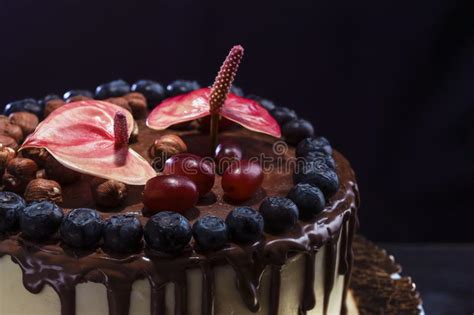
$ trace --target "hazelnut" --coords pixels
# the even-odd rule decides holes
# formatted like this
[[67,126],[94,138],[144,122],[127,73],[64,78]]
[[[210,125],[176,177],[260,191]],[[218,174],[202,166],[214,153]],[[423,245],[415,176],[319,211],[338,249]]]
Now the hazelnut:
[[0,134],[3,135],[11,137],[18,143],[20,143],[23,139],[23,132],[21,127],[17,125],[15,125],[9,122],[2,121],[1,123],[0,121]]
[[6,167],[7,173],[11,175],[17,179],[26,183],[27,183],[36,177],[36,173],[38,169],[37,164],[32,160],[27,158],[15,157],[8,162]]
[[64,105],[66,103],[61,99],[54,99],[49,101],[48,101],[45,106],[44,113],[44,117],[47,117],[52,112],[58,108]]
[[71,97],[66,100],[66,103],[76,102],[79,101],[89,100],[93,99],[87,96],[81,95],[76,95]]
[[132,113],[132,109],[130,107],[126,98],[122,97],[114,97],[106,99],[104,101],[111,103],[123,108],[124,109],[131,113]]
[[7,165],[16,155],[16,151],[13,149],[9,147],[6,147],[0,146],[0,173],[3,173],[5,170]]
[[26,148],[21,150],[21,154],[23,158],[28,158],[36,162],[38,166],[42,167],[45,163],[47,158],[49,155],[46,149],[42,148],[37,148],[31,147],[33,148]]
[[64,185],[73,183],[77,181],[81,178],[81,174],[70,169],[60,164],[53,156],[49,155],[46,159],[44,167],[47,178],[53,180],[57,181],[59,183]]
[[28,183],[28,181],[22,180],[12,175],[7,172],[5,172],[2,177],[2,182],[6,191],[11,191],[17,193],[21,193],[25,190],[26,186]]
[[139,130],[138,125],[136,121],[134,121],[133,129],[131,134],[129,140],[130,143],[134,143],[138,141]]
[[152,145],[149,150],[149,154],[152,159],[154,159],[153,163],[158,170],[162,169],[166,160],[172,156],[177,154],[187,152],[187,147],[183,140],[179,136],[172,134],[168,134],[156,139]]
[[14,157],[7,163],[5,171],[2,178],[3,184],[6,190],[11,191],[18,193],[22,193],[25,189],[28,183],[35,178],[38,167],[34,161],[26,158]]
[[147,104],[146,99],[141,93],[133,92],[134,93],[129,93],[124,96],[125,99],[127,99],[129,105],[132,111],[134,118],[138,119],[142,119],[146,117],[147,115]]
[[36,128],[39,122],[38,117],[35,115],[31,113],[27,112],[15,112],[10,115],[9,118],[10,123],[17,125],[21,128],[24,136],[26,136],[32,133]]
[[27,202],[48,200],[52,201],[56,203],[62,203],[62,192],[61,187],[56,181],[44,179],[34,179],[28,183],[25,190],[24,197]]
[[145,101],[146,101],[146,97],[141,93],[137,92],[130,92],[132,93],[128,93],[125,95],[124,96],[127,100],[134,99],[139,99]]
[[0,145],[3,147],[9,147],[15,150],[19,147],[17,142],[16,141],[16,140],[9,136],[3,135],[0,134]]
[[116,207],[121,205],[125,200],[128,194],[127,186],[123,183],[118,181],[112,180],[107,180],[99,178],[94,178],[91,183],[91,191],[95,201],[99,206],[110,208]]

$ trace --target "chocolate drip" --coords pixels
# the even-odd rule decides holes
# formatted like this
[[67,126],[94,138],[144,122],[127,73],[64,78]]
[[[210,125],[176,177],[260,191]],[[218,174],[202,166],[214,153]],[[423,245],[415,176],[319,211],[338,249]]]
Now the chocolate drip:
[[326,244],[325,251],[325,260],[324,265],[325,263],[324,287],[324,295],[323,314],[327,314],[329,304],[329,300],[331,292],[334,286],[335,278],[337,250],[337,240],[333,240]]
[[340,252],[339,259],[338,274],[340,275],[344,275],[347,273],[348,267],[347,255],[348,247],[348,241],[347,220],[344,220],[344,221],[341,234],[340,245]]
[[64,315],[75,314],[76,304],[76,292],[75,287],[71,288],[62,288],[57,291],[58,295],[60,299],[61,307],[61,315]]
[[[353,248],[352,244],[353,244],[355,233],[356,227],[358,226],[357,221],[357,208],[354,206],[352,209],[352,214],[349,220],[348,228],[346,257],[347,263],[347,269],[344,280],[344,286],[342,298],[342,302],[341,315],[347,315],[347,304],[346,306],[347,293],[349,288],[352,272],[354,259]],[[356,196],[358,196],[357,190],[355,190]]]
[[165,315],[166,310],[165,305],[165,285],[163,285],[158,287],[152,286],[151,289],[151,306],[150,304],[151,310],[151,315]]
[[130,298],[132,286],[132,283],[125,281],[120,281],[120,279],[109,279],[106,283],[109,312],[109,315],[128,315],[130,306]]
[[175,290],[175,315],[186,315],[187,313],[187,284],[186,271],[184,270],[182,271],[177,273],[173,275],[174,279]]
[[278,315],[279,311],[280,294],[281,282],[281,266],[273,265],[271,267],[270,293],[269,301],[270,301],[269,315]]
[[[356,224],[356,208],[358,204],[358,194],[354,175],[347,160],[336,151],[334,155],[341,184],[339,191],[330,200],[325,210],[310,221],[301,221],[285,235],[265,234],[261,241],[251,245],[239,245],[231,243],[225,249],[206,255],[194,251],[192,247],[176,257],[164,257],[146,250],[123,257],[116,257],[104,252],[99,248],[88,251],[77,251],[63,246],[57,238],[45,243],[38,243],[25,240],[18,234],[0,237],[0,256],[9,255],[22,269],[24,287],[32,293],[39,293],[45,284],[50,285],[60,297],[62,315],[75,315],[75,288],[77,284],[88,281],[104,284],[106,288],[110,315],[127,315],[130,307],[130,295],[133,283],[138,279],[148,279],[151,287],[151,315],[164,315],[166,310],[165,301],[165,287],[169,282],[175,285],[175,315],[187,315],[187,270],[199,268],[202,274],[202,315],[212,315],[214,311],[214,278],[213,267],[217,265],[229,265],[235,270],[237,287],[244,302],[250,311],[257,312],[260,307],[261,278],[266,268],[270,266],[271,280],[269,315],[277,315],[280,296],[281,267],[286,263],[288,258],[298,254],[306,254],[304,291],[301,299],[300,314],[313,309],[316,303],[314,290],[315,272],[315,250],[326,246],[326,266],[324,305],[326,309],[334,281],[338,237],[342,228],[341,252],[339,273],[345,273],[345,290],[347,290],[352,266],[352,241]],[[222,137],[236,139],[251,157],[262,153],[272,156],[274,139],[244,131],[234,131],[229,133],[223,133]],[[265,195],[285,196],[292,185],[291,170],[284,173],[267,174],[262,187],[263,193],[248,201],[248,205],[257,208]],[[215,204],[198,206],[197,213],[186,214],[192,223],[197,217],[209,214],[217,215],[223,218],[236,206],[222,200],[223,194],[219,177],[216,181],[213,191],[217,199]],[[93,201],[88,183],[84,181],[73,187],[64,187],[64,198],[67,208],[82,206],[97,208]],[[141,139],[150,139],[131,146],[144,157],[149,145],[160,133],[144,128],[144,122],[138,122],[141,127]],[[139,212],[142,207],[140,200],[141,189],[130,188],[128,204],[117,211],[124,212]],[[190,152],[197,153],[199,148],[206,148],[207,135],[187,134]],[[294,150],[290,147],[287,156],[294,157]],[[104,219],[112,213],[101,212]],[[148,219],[140,216],[143,223]],[[349,225],[343,229],[348,219]]]
[[299,314],[302,315],[306,314],[307,311],[313,309],[316,305],[316,299],[314,290],[315,272],[315,259],[316,251],[312,250],[305,255],[305,274],[304,281],[303,296],[302,303],[299,309]]
[[[344,285],[342,299],[341,315],[346,315],[348,311],[347,309],[346,300],[352,274],[353,266],[354,262],[353,243],[355,235],[356,230],[359,226],[358,218],[357,214],[360,203],[360,197],[358,187],[355,182],[351,182],[351,186],[354,196],[353,201],[351,205],[351,215],[349,218],[345,257],[346,257],[347,267],[344,280]],[[355,177],[354,173],[351,174]]]
[[259,291],[261,278],[265,269],[265,266],[262,261],[261,257],[257,257],[258,253],[252,250],[248,250],[236,255],[230,255],[226,257],[228,262],[233,268],[236,274],[236,285],[244,302],[252,312],[257,312],[260,308],[260,293]]
[[210,315],[214,314],[214,293],[215,289],[214,278],[214,272],[209,263],[201,263],[202,279],[202,298],[201,315]]

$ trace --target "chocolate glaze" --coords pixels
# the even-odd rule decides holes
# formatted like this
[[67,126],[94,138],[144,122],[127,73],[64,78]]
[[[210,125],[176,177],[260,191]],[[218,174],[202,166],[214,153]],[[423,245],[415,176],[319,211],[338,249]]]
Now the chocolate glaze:
[[[300,253],[305,255],[305,280],[299,314],[304,314],[316,305],[314,287],[315,268],[314,261],[315,253],[326,244],[325,266],[324,307],[326,313],[329,294],[334,284],[338,236],[342,236],[338,273],[345,274],[345,291],[347,291],[352,265],[352,243],[356,222],[356,211],[358,204],[358,194],[354,174],[347,160],[340,153],[334,152],[340,182],[340,189],[329,201],[325,210],[309,221],[301,221],[287,233],[278,236],[267,234],[255,244],[244,246],[232,243],[222,250],[210,253],[200,253],[194,249],[194,244],[190,244],[179,256],[173,257],[154,252],[145,248],[139,252],[124,256],[118,256],[105,252],[99,247],[94,250],[85,251],[75,250],[63,245],[57,237],[47,242],[40,243],[24,239],[21,234],[5,235],[0,238],[0,256],[8,255],[22,268],[24,288],[33,293],[39,293],[46,284],[51,285],[61,298],[61,315],[75,315],[75,288],[78,283],[89,281],[104,284],[106,288],[110,315],[128,315],[132,283],[138,279],[148,279],[151,286],[151,315],[165,314],[165,287],[167,283],[175,283],[175,315],[187,314],[186,270],[197,268],[202,271],[202,315],[214,314],[214,265],[230,265],[235,270],[237,287],[244,302],[251,311],[257,311],[260,307],[260,281],[264,271],[268,266],[271,273],[269,315],[278,315],[282,266],[293,256]],[[90,178],[84,175],[80,182],[63,188],[66,211],[75,207],[92,207],[100,210],[104,218],[117,213],[133,212],[140,216],[143,224],[148,219],[141,215],[141,192],[144,187],[129,187],[129,195],[124,206],[112,210],[101,209],[95,205],[89,189]],[[198,206],[185,214],[192,224],[200,215],[212,214],[224,218],[237,205],[225,200],[218,176],[212,193],[201,201]],[[285,196],[292,186],[291,169],[276,171],[266,175],[260,192],[244,204],[257,208],[266,195]],[[276,156],[272,150],[275,139],[243,130],[225,132],[221,137],[234,139],[241,144],[248,158],[262,153],[268,156]],[[190,152],[204,155],[208,146],[208,136],[193,131],[179,133],[188,145]],[[139,142],[131,146],[147,159],[147,151],[154,139],[164,133],[149,130],[141,120]],[[290,147],[287,153],[277,156],[286,161],[294,156],[294,149]]]

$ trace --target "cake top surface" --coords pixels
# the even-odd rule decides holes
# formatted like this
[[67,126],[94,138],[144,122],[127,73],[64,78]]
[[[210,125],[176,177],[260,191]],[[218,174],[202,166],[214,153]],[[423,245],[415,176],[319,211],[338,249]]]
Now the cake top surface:
[[[255,158],[264,166],[265,174],[261,187],[252,198],[243,202],[237,202],[225,197],[221,184],[222,176],[217,176],[211,192],[199,200],[196,206],[187,210],[182,214],[193,224],[198,218],[208,215],[213,215],[225,219],[230,212],[237,207],[246,206],[258,209],[263,200],[269,196],[277,196],[286,197],[293,186],[293,169],[298,166],[294,147],[282,141],[269,136],[238,128],[224,132],[219,136],[222,141],[231,140],[239,144],[243,149],[244,158]],[[83,176],[81,181],[63,187],[64,202],[63,207],[67,210],[84,207],[97,209],[104,218],[121,214],[132,213],[137,215],[145,225],[149,217],[142,214],[143,207],[142,196],[143,186],[128,186],[129,192],[124,204],[116,208],[105,208],[96,204],[92,195],[90,187],[91,176]],[[209,156],[208,134],[197,130],[177,131],[170,130],[158,131],[148,128],[143,120],[139,120],[139,141],[130,145],[133,149],[153,164],[153,160],[148,153],[150,146],[155,139],[165,134],[178,134],[188,146],[188,152],[201,156]],[[331,214],[336,217],[340,215],[334,208],[347,198],[345,191],[355,184],[355,178],[349,163],[337,150],[334,155],[341,184],[340,190],[330,201],[325,211],[321,214],[321,218]],[[290,234],[295,233],[295,239],[299,238],[295,232],[313,220],[318,221],[317,219],[306,221],[301,221]],[[267,233],[266,238],[281,238],[277,236]]]

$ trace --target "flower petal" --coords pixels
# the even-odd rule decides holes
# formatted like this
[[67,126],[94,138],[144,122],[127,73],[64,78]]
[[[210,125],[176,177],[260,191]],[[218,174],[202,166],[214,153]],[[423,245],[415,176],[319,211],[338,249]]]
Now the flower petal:
[[276,137],[281,137],[281,132],[279,124],[276,121],[268,112],[268,111],[255,101],[232,94],[228,94],[227,98],[221,110],[221,115],[226,118],[237,123],[250,130],[270,135]]
[[44,148],[63,165],[78,172],[108,179],[114,179],[132,185],[144,185],[148,179],[154,177],[156,173],[148,162],[136,152],[126,147],[116,149],[113,126],[115,114],[119,111],[123,112],[127,119],[128,133],[131,134],[134,122],[131,114],[116,105],[101,101],[91,100],[66,104],[50,114],[25,141],[22,148],[35,147]]
[[[155,108],[148,117],[147,124],[150,128],[160,130],[165,129],[172,125],[204,117],[210,115],[209,99],[211,88],[203,88],[198,90],[182,95],[167,99]],[[267,134],[276,137],[281,137],[281,132],[280,127],[273,117],[269,114],[267,110],[254,101],[229,93],[225,102],[221,110],[221,115],[226,118],[241,125],[250,130]]]
[[[100,149],[102,154],[98,157],[91,154],[85,158],[70,154],[70,152],[60,152],[46,148],[60,163],[69,168],[78,172],[103,178],[116,180],[129,185],[145,185],[148,180],[156,176],[156,173],[149,163],[135,151],[130,149],[117,153],[113,145],[105,147],[103,145]],[[80,152],[84,152],[82,149]]]
[[186,94],[166,99],[153,110],[149,115],[146,122],[148,127],[158,130],[162,130],[176,124],[204,117],[210,114],[209,101],[210,88],[202,88]]

